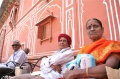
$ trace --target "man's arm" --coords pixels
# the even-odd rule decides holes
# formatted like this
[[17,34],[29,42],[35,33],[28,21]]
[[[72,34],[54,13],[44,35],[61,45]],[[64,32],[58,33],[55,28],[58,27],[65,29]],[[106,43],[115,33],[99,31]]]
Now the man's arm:
[[20,64],[23,64],[21,63],[26,62],[26,57],[27,59],[26,53],[25,55],[24,51],[20,51],[20,53],[16,56],[14,61]]
[[74,59],[74,55],[72,51],[73,50],[68,50],[63,53],[59,53],[61,54],[55,56],[50,59],[50,64],[56,65],[61,64],[67,63],[68,62]]
[[74,59],[73,53],[72,50],[68,50],[63,53],[60,53],[60,54],[53,58],[52,57],[50,61],[51,65],[52,69],[53,67],[53,70],[58,72],[61,73],[62,69],[61,70],[61,65],[70,61]]

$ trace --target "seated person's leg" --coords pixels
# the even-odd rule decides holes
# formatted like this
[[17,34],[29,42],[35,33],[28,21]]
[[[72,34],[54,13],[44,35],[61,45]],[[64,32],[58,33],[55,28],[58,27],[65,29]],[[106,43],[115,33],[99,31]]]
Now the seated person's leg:
[[31,76],[31,74],[21,74],[23,75],[11,77],[10,79],[45,79],[43,77],[37,76]]

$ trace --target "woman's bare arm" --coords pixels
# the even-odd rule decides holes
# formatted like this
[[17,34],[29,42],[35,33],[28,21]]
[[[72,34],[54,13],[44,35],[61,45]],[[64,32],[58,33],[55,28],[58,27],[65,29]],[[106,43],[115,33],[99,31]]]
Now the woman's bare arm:
[[[111,54],[106,61],[105,64],[103,64],[96,66],[88,68],[88,77],[93,78],[102,78],[107,77],[106,72],[105,66],[108,66],[113,68],[117,68],[119,61],[119,59],[115,56],[112,54]],[[65,79],[69,79],[82,78],[87,78],[86,71],[86,69],[81,69],[77,70],[72,70],[65,73],[64,76]]]

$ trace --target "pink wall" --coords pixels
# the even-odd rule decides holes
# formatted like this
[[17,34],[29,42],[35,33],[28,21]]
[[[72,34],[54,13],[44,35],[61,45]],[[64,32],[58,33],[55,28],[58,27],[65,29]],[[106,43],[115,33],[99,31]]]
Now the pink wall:
[[[57,36],[61,33],[65,33],[69,34],[72,38],[72,45],[71,47],[76,53],[83,45],[91,43],[91,42],[87,35],[86,30],[86,21],[91,18],[97,18],[101,20],[103,24],[104,28],[104,37],[107,39],[115,40],[120,41],[120,4],[119,0],[48,0],[48,3],[47,0],[20,0],[18,19],[15,28],[11,29],[8,23],[9,23],[10,18],[9,17],[5,24],[7,25],[6,30],[4,45],[2,55],[2,60],[5,61],[8,59],[11,54],[13,50],[12,51],[11,45],[13,40],[16,39],[20,40],[24,47],[29,47],[31,50],[30,55],[29,53],[28,58],[32,58],[37,57],[44,55],[49,55],[58,49],[58,47]],[[34,26],[38,23],[50,13],[48,12],[52,12],[55,18],[52,19],[51,28],[52,28],[51,33],[52,37],[51,40],[47,40],[42,42],[42,44],[40,44],[40,40],[38,38],[38,26]]]

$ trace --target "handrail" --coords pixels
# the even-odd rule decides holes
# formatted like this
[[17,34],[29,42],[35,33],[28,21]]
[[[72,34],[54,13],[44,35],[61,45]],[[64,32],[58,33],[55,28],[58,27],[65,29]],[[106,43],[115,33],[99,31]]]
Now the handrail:
[[15,65],[13,66],[21,65],[19,63],[12,61],[10,61],[6,63],[6,65],[7,67],[9,63],[11,62]]
[[37,63],[41,60],[43,60],[41,59],[48,56],[42,56],[42,57],[34,59],[30,59],[33,60],[37,60],[34,65],[32,62],[26,62],[25,62],[20,65],[20,68],[23,69],[23,67],[22,66],[26,63],[28,63],[30,65],[31,71],[29,72],[33,72],[33,71],[35,67],[39,67],[39,68],[41,67],[37,65]]

